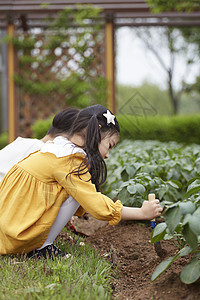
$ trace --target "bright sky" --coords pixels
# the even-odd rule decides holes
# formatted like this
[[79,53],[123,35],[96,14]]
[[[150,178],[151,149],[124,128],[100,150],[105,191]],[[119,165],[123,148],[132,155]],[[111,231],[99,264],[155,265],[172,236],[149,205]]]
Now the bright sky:
[[[153,54],[146,49],[144,47],[139,38],[135,38],[129,27],[122,27],[117,30],[116,37],[117,46],[116,65],[117,72],[116,77],[118,83],[130,85],[139,85],[145,80],[152,83],[159,84],[161,88],[165,88],[166,84],[166,73],[157,61]],[[184,62],[184,58],[179,55],[176,60],[176,66],[175,80],[174,82],[176,87],[178,87],[183,78],[187,74],[187,81],[192,82],[199,71],[199,66],[194,66],[188,70]],[[167,51],[161,49],[163,58],[167,64],[168,58]]]

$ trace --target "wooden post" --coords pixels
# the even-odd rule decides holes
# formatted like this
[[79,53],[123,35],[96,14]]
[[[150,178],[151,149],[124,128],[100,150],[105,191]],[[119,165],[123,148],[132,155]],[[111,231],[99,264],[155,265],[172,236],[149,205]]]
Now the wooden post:
[[[16,129],[15,122],[15,98],[14,79],[14,48],[11,42],[8,45],[8,123],[9,139],[9,143],[13,141],[16,137],[15,133]],[[13,37],[14,33],[14,25],[12,24],[8,24],[8,35],[11,37]]]
[[[2,55],[2,67],[3,65],[2,72],[2,113],[3,111],[2,120],[2,129],[3,131],[7,131],[8,127],[8,71],[7,67],[8,55],[8,51],[6,43],[4,43],[1,45]],[[2,38],[5,34],[5,32],[3,32],[3,36],[0,37]]]
[[109,20],[106,21],[105,36],[106,36],[105,40],[106,56],[106,70],[107,88],[107,106],[115,115],[116,111],[115,94],[115,85],[114,66],[114,30],[113,21],[109,19]]

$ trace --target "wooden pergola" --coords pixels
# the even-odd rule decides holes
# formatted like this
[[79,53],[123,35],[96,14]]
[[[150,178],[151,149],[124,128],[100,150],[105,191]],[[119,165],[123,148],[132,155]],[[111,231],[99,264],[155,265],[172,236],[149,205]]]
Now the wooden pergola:
[[[68,7],[76,9],[76,4],[80,3],[84,5],[88,4],[102,8],[102,16],[106,19],[105,32],[105,73],[108,80],[107,92],[107,105],[109,109],[115,113],[116,109],[115,97],[114,46],[114,29],[123,26],[200,26],[200,11],[193,12],[189,13],[165,12],[158,14],[152,14],[145,0],[131,0],[127,1],[111,0],[87,0],[75,1],[61,0],[48,0],[47,2],[42,0],[0,0],[0,28],[7,30],[8,34],[12,36],[16,28],[22,28],[26,31],[28,28],[41,27],[46,27],[47,25],[45,21],[46,16],[50,14],[53,16],[66,7]],[[8,114],[9,136],[9,142],[13,141],[16,136],[16,124],[15,101],[15,87],[13,78],[14,72],[14,51],[13,47],[10,43],[8,46]],[[48,6],[44,4],[48,2]]]

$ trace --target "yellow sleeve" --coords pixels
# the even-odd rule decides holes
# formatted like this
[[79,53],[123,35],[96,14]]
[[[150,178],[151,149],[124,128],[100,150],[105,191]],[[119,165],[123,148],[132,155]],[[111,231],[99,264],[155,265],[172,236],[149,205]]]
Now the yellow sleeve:
[[83,209],[89,213],[95,218],[100,220],[109,221],[109,225],[116,225],[121,219],[121,213],[122,205],[120,201],[118,200],[115,202],[108,197],[99,192],[97,192],[95,186],[90,179],[91,177],[89,172],[81,176],[81,178],[77,175],[72,174],[65,176],[82,163],[83,155],[79,154],[67,156],[66,158],[65,165],[66,166],[57,168],[54,173],[55,178],[58,183],[63,186],[67,193],[73,197],[82,207],[78,210],[78,215],[84,213]]

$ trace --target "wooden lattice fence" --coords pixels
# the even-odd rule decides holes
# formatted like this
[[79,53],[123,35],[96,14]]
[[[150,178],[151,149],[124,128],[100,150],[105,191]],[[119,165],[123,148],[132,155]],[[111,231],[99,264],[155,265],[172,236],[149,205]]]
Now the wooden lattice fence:
[[[103,96],[104,90],[100,90],[103,85],[104,76],[105,72],[104,67],[104,29],[102,28],[97,31],[87,29],[84,34],[84,29],[73,28],[66,31],[66,40],[63,33],[62,39],[57,39],[56,32],[45,31],[37,33],[21,33],[16,36],[18,43],[15,48],[16,50],[17,65],[15,78],[17,90],[17,94],[16,110],[18,115],[17,120],[18,135],[28,137],[32,136],[31,127],[37,119],[45,119],[53,115],[67,106],[84,106],[98,102],[105,101],[105,99],[101,99],[101,93]],[[26,45],[25,40],[31,45]],[[21,45],[18,41],[22,41]]]

